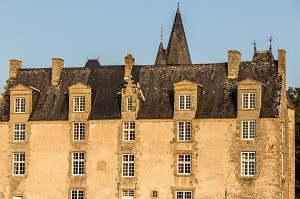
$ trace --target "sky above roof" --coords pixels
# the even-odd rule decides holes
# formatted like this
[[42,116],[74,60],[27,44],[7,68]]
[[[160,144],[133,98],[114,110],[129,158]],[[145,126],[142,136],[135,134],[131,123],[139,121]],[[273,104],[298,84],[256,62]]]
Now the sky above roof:
[[[107,1],[101,0],[54,0],[48,1],[28,0],[24,1],[12,0],[0,0],[0,92],[2,92],[9,72],[9,59],[18,59],[23,61],[23,68],[51,67],[51,59],[56,56],[65,60],[65,67],[77,67],[84,66],[87,58],[92,59],[99,57],[101,65],[123,65],[124,56],[129,53],[135,57],[137,64],[143,65],[154,64],[159,45],[161,25],[165,28],[163,34],[164,48],[167,45],[177,6],[177,0],[154,0],[150,1],[132,0],[128,1],[112,0]],[[273,55],[277,60],[277,49],[285,49],[287,53],[287,86],[300,87],[300,24],[300,0],[294,0],[283,1],[279,0],[253,0],[249,1],[233,0],[222,1],[218,0],[203,1],[195,0],[181,1],[180,8],[193,64],[227,62],[227,51],[232,49],[239,50],[243,57],[243,61],[251,61],[253,54],[253,48],[251,44],[255,38],[258,43],[257,50],[265,50],[269,48],[268,38],[272,35],[274,39],[273,46]]]

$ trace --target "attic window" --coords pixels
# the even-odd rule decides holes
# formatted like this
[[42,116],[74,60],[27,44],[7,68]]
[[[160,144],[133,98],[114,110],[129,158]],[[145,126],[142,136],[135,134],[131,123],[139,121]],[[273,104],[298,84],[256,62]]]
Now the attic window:
[[15,98],[15,113],[25,113],[25,99],[24,97],[22,98]]
[[77,96],[79,97],[74,97],[74,112],[84,112],[85,110],[85,97],[83,96]]
[[179,110],[190,110],[191,108],[191,95],[179,95]]
[[243,109],[255,109],[255,93],[243,93],[243,100],[242,98],[243,106],[242,104]]
[[132,111],[133,109],[132,102],[132,98],[127,98],[127,111]]

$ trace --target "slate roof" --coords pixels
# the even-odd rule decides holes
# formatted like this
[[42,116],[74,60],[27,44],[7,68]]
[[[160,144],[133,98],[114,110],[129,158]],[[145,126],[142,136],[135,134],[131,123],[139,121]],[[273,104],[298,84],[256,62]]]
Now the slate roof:
[[[139,82],[146,100],[141,102],[141,107],[137,117],[140,119],[168,119],[173,118],[173,103],[174,97],[173,88],[173,84],[182,80],[187,80],[195,82],[203,86],[202,90],[199,88],[199,101],[196,118],[235,118],[237,115],[237,83],[242,80],[248,78],[262,82],[265,86],[263,92],[261,117],[266,118],[273,118],[277,116],[277,105],[279,101],[279,96],[281,81],[277,74],[277,62],[258,64],[254,62],[242,62],[240,66],[239,77],[236,81],[227,79],[227,63],[211,64],[200,64],[169,66],[142,66],[134,65],[132,71],[133,79],[135,83]],[[18,74],[17,78],[10,82],[9,88],[19,84],[36,88],[40,91],[33,109],[30,119],[34,121],[47,120],[68,120],[68,87],[80,82],[93,87],[92,102],[92,109],[89,120],[108,119],[117,119],[121,118],[120,99],[119,93],[123,85],[123,70],[124,66],[102,66],[93,60],[89,60],[84,67],[63,69],[62,76],[58,86],[51,86],[51,68],[37,69],[21,69]],[[0,121],[9,121],[9,93],[7,91],[3,105],[0,108]]]

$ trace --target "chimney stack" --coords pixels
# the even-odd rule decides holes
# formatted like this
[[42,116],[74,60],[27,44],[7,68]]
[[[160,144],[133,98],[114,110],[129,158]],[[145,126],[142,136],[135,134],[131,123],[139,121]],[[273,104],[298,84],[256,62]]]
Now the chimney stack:
[[127,56],[125,58],[124,73],[124,79],[129,78],[131,78],[131,74],[132,68],[135,62],[135,60],[132,56],[131,54],[127,54]]
[[286,72],[286,51],[283,49],[278,49],[278,73],[279,75],[283,75],[285,78]]
[[22,61],[16,60],[10,60],[10,68],[9,75],[9,79],[12,78],[16,78],[19,70],[22,68]]
[[53,58],[52,61],[52,70],[51,85],[53,86],[57,86],[59,82],[63,68],[64,68],[64,60],[59,58]]
[[240,52],[236,50],[229,50],[228,53],[228,78],[231,79],[237,79],[238,77],[239,67],[240,63],[242,60],[242,56]]

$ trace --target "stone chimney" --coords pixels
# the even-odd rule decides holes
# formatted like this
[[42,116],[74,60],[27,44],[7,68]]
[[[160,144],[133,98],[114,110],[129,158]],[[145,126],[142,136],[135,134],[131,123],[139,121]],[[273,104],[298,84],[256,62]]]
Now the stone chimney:
[[133,58],[131,54],[127,54],[127,56],[125,58],[124,74],[124,79],[129,78],[131,78],[131,74],[132,68],[135,62],[135,59]]
[[59,58],[53,58],[52,61],[52,70],[51,85],[53,86],[57,86],[59,82],[63,68],[64,68],[64,60]]
[[9,75],[9,79],[12,78],[16,78],[19,70],[22,68],[22,61],[16,60],[10,60],[10,68]]
[[231,79],[237,79],[238,77],[239,67],[240,63],[242,60],[242,56],[240,52],[236,50],[229,50],[228,53],[228,78]]
[[286,51],[283,49],[278,49],[278,75],[283,75],[285,78],[286,72]]

